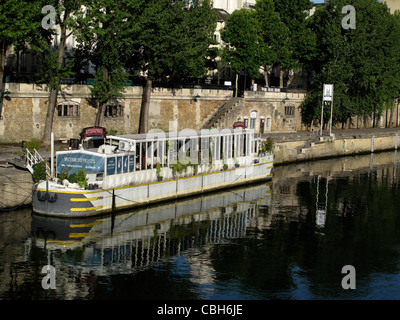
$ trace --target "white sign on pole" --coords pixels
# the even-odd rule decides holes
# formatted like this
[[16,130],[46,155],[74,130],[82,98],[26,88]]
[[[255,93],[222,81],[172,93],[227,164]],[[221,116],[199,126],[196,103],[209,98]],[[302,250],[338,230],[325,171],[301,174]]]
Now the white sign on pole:
[[323,101],[333,101],[333,84],[324,84],[323,93]]

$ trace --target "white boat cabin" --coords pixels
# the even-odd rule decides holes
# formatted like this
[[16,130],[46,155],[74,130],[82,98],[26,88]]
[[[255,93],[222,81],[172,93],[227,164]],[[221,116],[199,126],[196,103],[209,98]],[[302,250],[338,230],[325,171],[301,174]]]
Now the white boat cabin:
[[70,175],[83,168],[87,175],[89,184],[91,189],[121,187],[152,182],[161,176],[165,180],[175,178],[173,167],[178,164],[185,166],[185,174],[199,174],[229,169],[240,166],[249,166],[256,160],[259,148],[259,138],[254,136],[254,130],[232,129],[226,129],[220,130],[213,129],[200,131],[186,130],[179,132],[138,134],[115,136],[105,136],[102,140],[96,139],[97,148],[92,144],[84,143],[90,148],[85,148],[81,145],[80,150],[62,151],[57,153],[57,175],[67,170]]

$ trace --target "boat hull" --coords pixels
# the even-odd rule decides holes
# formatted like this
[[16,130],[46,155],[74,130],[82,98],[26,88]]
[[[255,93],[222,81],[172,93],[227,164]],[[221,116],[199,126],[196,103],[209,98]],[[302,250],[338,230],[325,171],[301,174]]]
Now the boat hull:
[[235,168],[216,172],[206,173],[164,181],[158,181],[137,185],[114,188],[93,190],[75,190],[59,185],[48,183],[46,188],[46,183],[40,184],[33,194],[33,211],[38,214],[52,216],[71,218],[93,216],[114,211],[144,206],[155,203],[186,197],[192,196],[264,180],[268,180],[272,178],[273,161],[269,158],[251,166]]

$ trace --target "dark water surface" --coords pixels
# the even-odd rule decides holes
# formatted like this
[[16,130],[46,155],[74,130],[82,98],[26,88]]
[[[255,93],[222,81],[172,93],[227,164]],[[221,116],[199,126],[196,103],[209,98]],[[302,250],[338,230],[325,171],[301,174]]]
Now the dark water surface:
[[[289,299],[400,299],[400,224],[399,155],[394,153],[382,153],[371,156],[359,156],[277,167],[272,181],[265,183],[135,211],[120,213],[116,215],[82,220],[66,220],[42,217],[32,214],[29,209],[0,213],[0,299],[186,299],[238,299],[242,300]],[[342,289],[342,266],[352,265],[356,271],[356,289]],[[43,290],[42,283],[45,274],[40,272],[45,265],[55,266],[55,289]]]

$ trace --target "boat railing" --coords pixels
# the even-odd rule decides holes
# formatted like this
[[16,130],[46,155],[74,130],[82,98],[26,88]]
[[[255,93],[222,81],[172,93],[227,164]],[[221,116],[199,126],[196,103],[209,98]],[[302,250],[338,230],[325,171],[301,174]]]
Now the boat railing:
[[[26,167],[30,172],[32,175],[34,171],[34,165],[38,163],[43,162],[45,161],[36,149],[32,150],[34,151],[32,152],[28,149],[26,149]],[[50,168],[48,164],[46,162],[46,173],[48,177],[51,175],[50,172]]]

